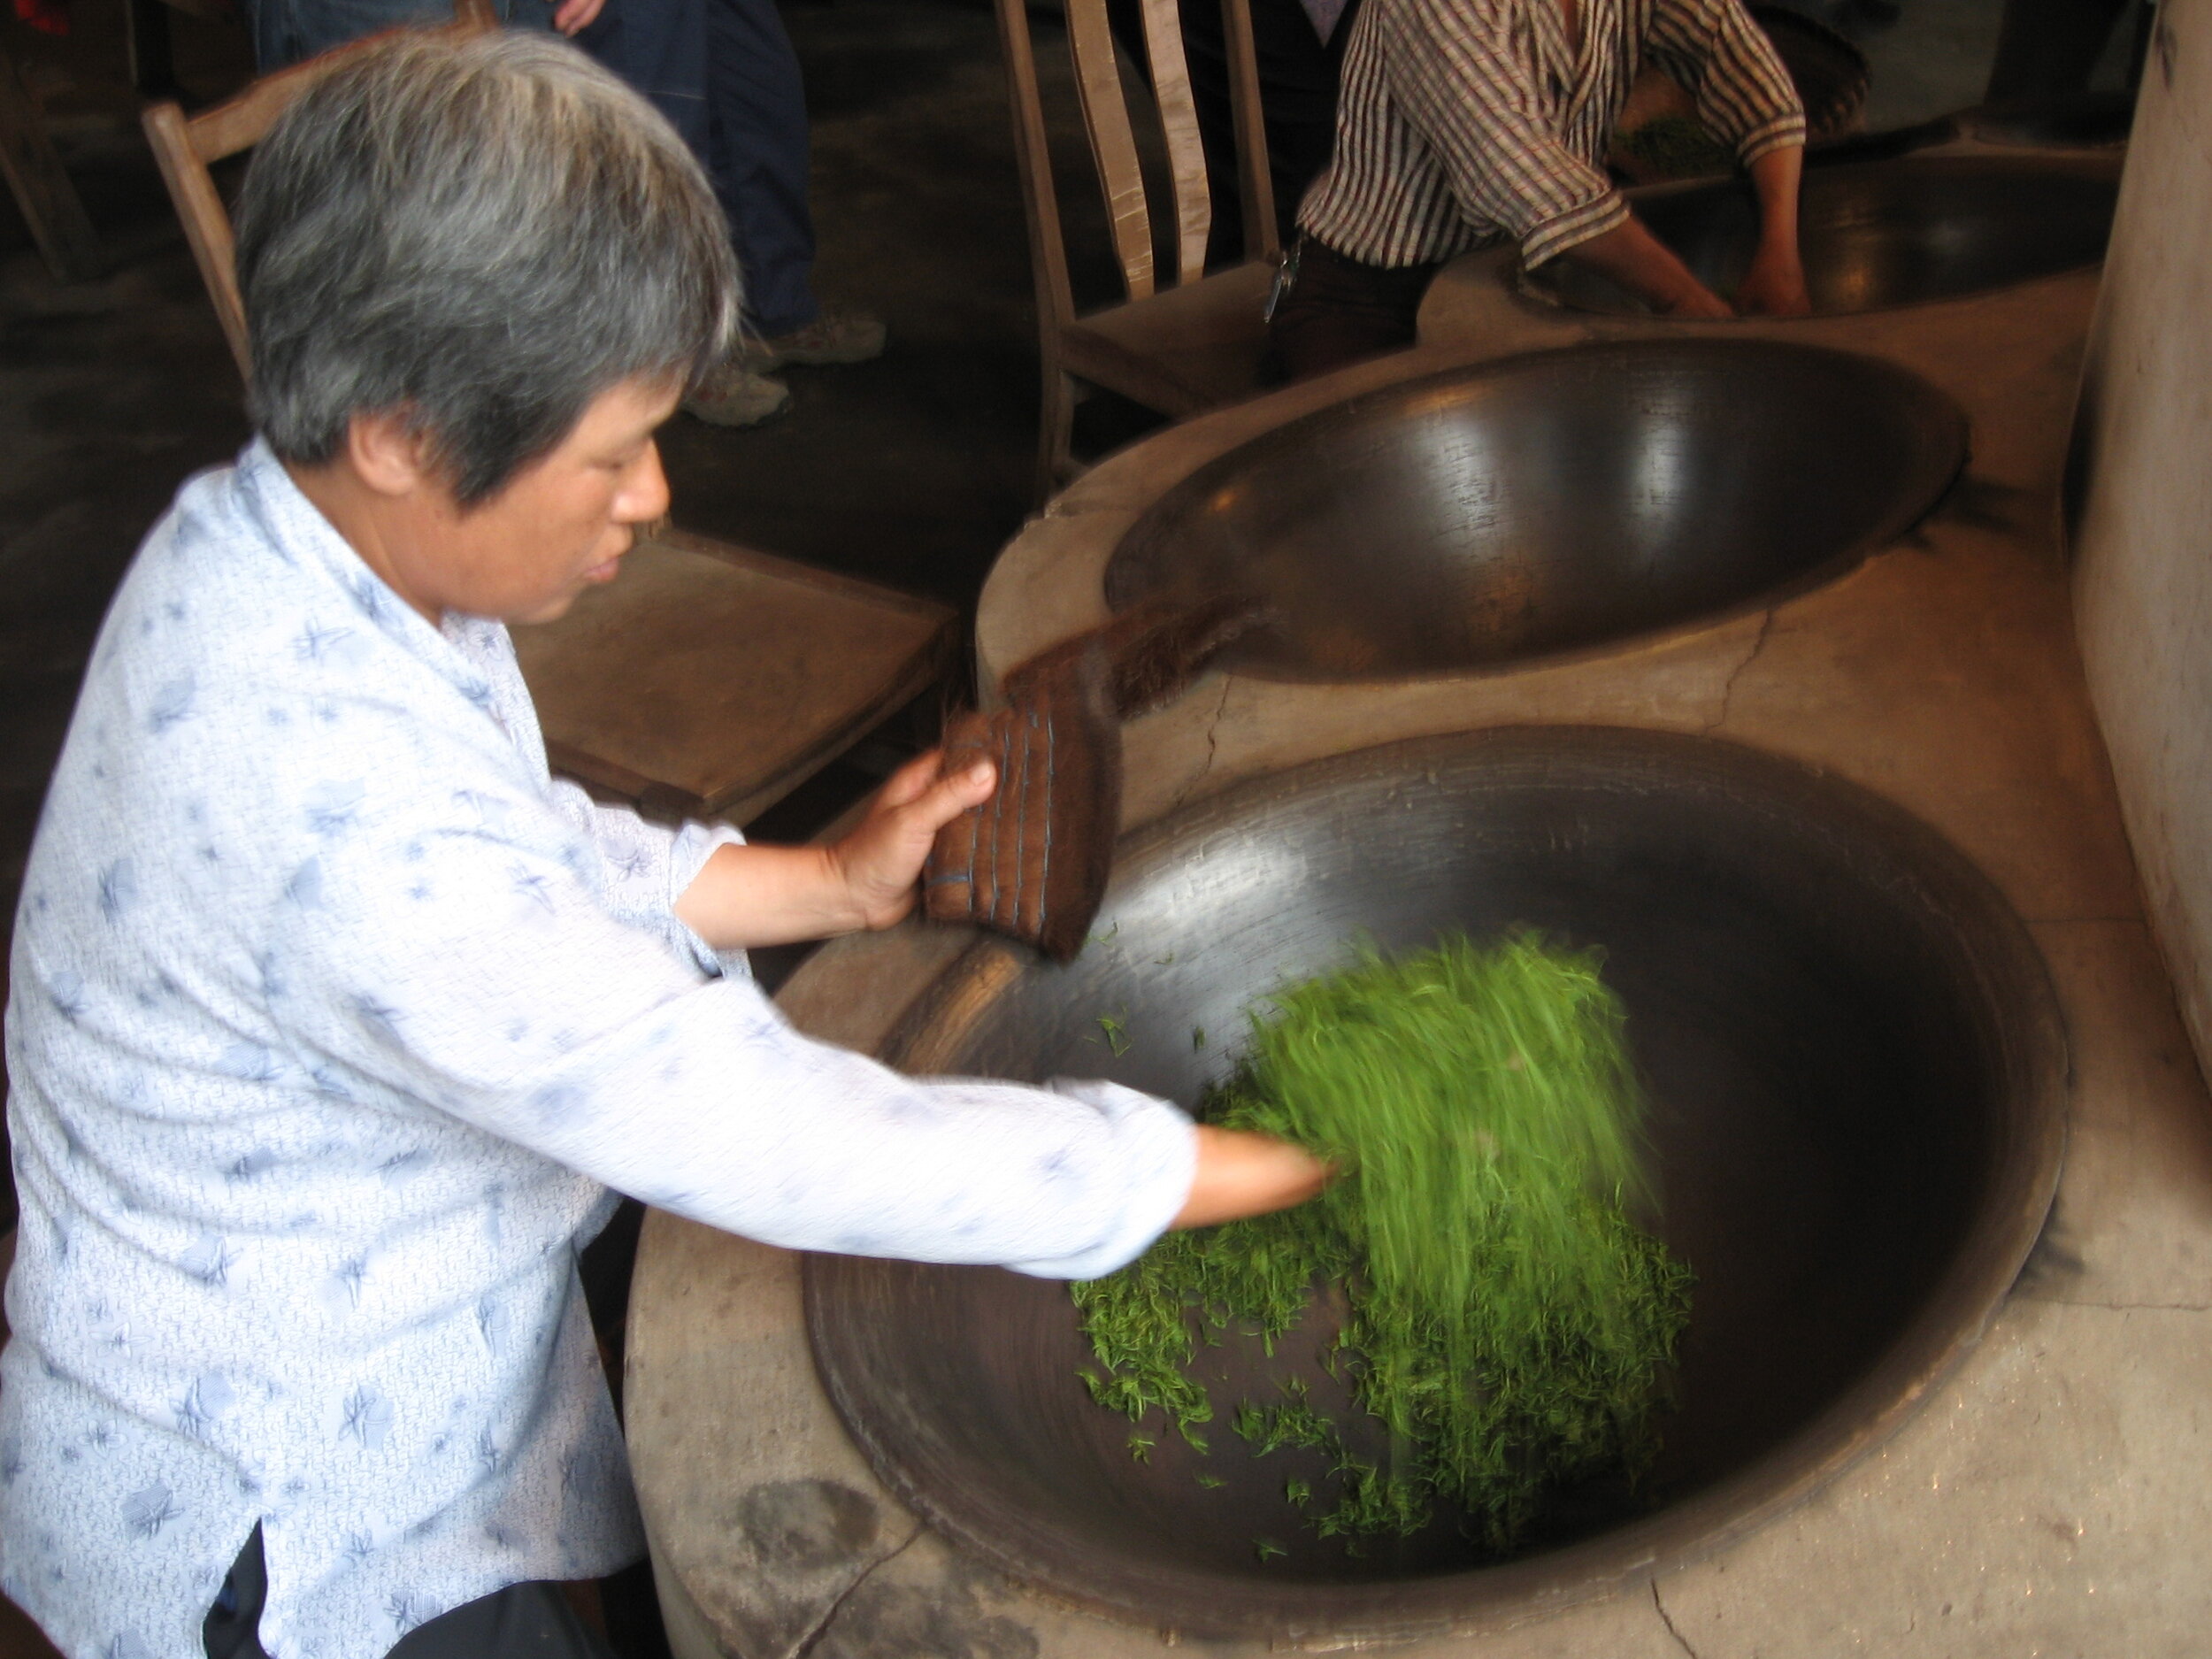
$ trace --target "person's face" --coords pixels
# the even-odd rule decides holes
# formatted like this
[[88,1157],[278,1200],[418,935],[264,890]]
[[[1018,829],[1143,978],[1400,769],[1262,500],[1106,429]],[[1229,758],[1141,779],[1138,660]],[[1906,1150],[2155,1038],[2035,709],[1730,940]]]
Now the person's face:
[[674,412],[679,391],[667,383],[631,380],[618,384],[591,403],[576,426],[552,450],[519,472],[498,493],[465,511],[441,486],[419,501],[412,534],[395,541],[388,549],[396,585],[408,600],[430,615],[451,610],[511,622],[546,622],[563,615],[586,587],[613,580],[640,527],[664,515],[670,498],[653,434]]

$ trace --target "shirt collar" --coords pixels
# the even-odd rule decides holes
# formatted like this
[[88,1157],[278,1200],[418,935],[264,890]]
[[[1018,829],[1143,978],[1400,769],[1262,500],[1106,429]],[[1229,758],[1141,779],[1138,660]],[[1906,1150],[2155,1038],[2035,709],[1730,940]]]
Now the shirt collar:
[[367,565],[300,488],[262,436],[257,435],[242,453],[236,469],[236,487],[242,503],[279,556],[325,586],[355,614],[410,655],[424,662],[475,703],[484,703],[484,675],[478,664],[486,632],[499,629],[497,622],[449,611],[442,627],[434,627]]
[[1569,36],[1559,0],[1527,0],[1532,17],[1540,71],[1562,89],[1561,118],[1570,123],[1594,94],[1601,80],[1605,53],[1618,26],[1617,0],[1578,0],[1579,49]]

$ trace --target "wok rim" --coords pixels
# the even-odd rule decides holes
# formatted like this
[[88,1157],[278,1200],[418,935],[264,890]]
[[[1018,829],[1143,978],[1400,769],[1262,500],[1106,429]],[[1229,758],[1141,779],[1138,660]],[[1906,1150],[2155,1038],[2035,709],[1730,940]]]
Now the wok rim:
[[[1970,168],[2111,183],[2116,196],[2128,141],[2072,145],[1988,138],[1970,126],[1980,106],[1930,122],[1952,127],[1945,139],[1955,142],[1962,134],[1987,149],[1956,150],[1914,144],[1894,154],[1875,153],[1874,146],[1897,135],[1884,134],[1857,135],[1807,150],[1805,166],[1809,173],[1884,168],[1962,171]],[[1816,311],[1792,321],[1819,322],[1847,318],[1886,316],[1934,306],[1966,303],[2101,267],[2108,254],[1957,292],[1905,299],[1848,311]],[[1514,292],[1552,311],[1571,316],[1647,324],[1665,321],[1644,311],[1584,305],[1564,299],[1553,284],[1515,262],[1508,281]],[[1709,175],[1638,185],[1622,192],[1631,205],[1734,186],[1734,175]]]

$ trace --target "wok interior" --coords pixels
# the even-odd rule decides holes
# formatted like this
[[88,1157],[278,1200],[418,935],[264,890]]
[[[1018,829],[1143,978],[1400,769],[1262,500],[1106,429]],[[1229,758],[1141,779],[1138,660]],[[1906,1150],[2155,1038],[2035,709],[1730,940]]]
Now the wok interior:
[[[1653,1102],[1650,1146],[1663,1204],[1656,1228],[1698,1277],[1658,1466],[1639,1488],[1614,1481],[1562,1496],[1527,1557],[1658,1514],[1762,1463],[1787,1463],[1789,1443],[1864,1384],[1928,1308],[1992,1192],[1992,1167],[2020,1146],[2005,1035],[1955,895],[1915,867],[1911,848],[1821,817],[1819,790],[1778,793],[1717,744],[1568,735],[1473,738],[1378,750],[1250,787],[1125,859],[1095,942],[1066,968],[1026,965],[988,1001],[947,1069],[1024,1078],[1100,1074],[1189,1102],[1233,1063],[1247,1004],[1343,959],[1354,937],[1404,949],[1456,928],[1481,939],[1522,926],[1602,949]],[[1064,1287],[1002,1271],[818,1258],[810,1267],[818,1356],[847,1418],[898,1485],[954,1532],[1064,1588],[1197,1626],[1247,1597],[1302,1586],[1327,1616],[1327,1592],[1481,1579],[1491,1561],[1445,1515],[1422,1536],[1352,1555],[1296,1522],[1282,1497],[1289,1476],[1324,1485],[1318,1454],[1252,1455],[1225,1419],[1243,1392],[1274,1398],[1272,1377],[1297,1371],[1348,1427],[1359,1421],[1319,1358],[1334,1320],[1325,1307],[1270,1366],[1240,1340],[1208,1353],[1220,1411],[1203,1458],[1156,1422],[1148,1460],[1132,1457],[1128,1422],[1094,1405],[1078,1376],[1090,1357]],[[1102,1036],[1102,1014],[1126,1031],[1125,1053]],[[1288,1552],[1262,1560],[1262,1537]]]
[[[1807,168],[1800,200],[1800,240],[1808,287],[1816,313],[1850,313],[1974,294],[2096,263],[2102,258],[2116,202],[2118,160],[1956,155],[1909,157]],[[1637,211],[1655,236],[1677,252],[1703,282],[1725,296],[1733,294],[1748,267],[1758,240],[1759,213],[1748,182],[1732,178],[1650,194],[1637,199]],[[1531,285],[1578,309],[1619,314],[1647,314],[1645,302],[1572,260],[1559,260],[1530,273]]]
[[1965,427],[1955,408],[1917,378],[1870,357],[1785,343],[1719,339],[1650,342],[1538,353],[1409,383],[1299,419],[1215,461],[1168,493],[1132,527],[1108,565],[1105,597],[1118,610],[1155,595],[1252,594],[1267,603],[1272,620],[1231,655],[1240,672],[1297,680],[1369,679],[1463,670],[1586,647],[1718,615],[1834,571],[1903,534],[1942,494],[1964,458]]

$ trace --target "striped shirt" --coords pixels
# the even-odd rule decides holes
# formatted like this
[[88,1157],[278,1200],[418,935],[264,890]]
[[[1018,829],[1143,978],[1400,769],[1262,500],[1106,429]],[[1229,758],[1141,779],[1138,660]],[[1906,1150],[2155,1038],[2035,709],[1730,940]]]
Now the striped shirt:
[[1531,268],[1625,221],[1630,211],[1602,167],[1610,136],[1638,72],[1649,60],[1692,93],[1702,125],[1747,164],[1772,150],[1804,142],[1805,124],[1795,90],[1770,44],[1736,0],[1579,0],[1583,42],[1578,58],[1557,0],[1367,0],[1348,42],[1333,161],[1302,201],[1299,226],[1341,255],[1387,269],[1429,263],[1510,238]]

